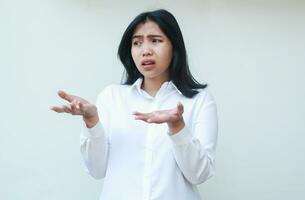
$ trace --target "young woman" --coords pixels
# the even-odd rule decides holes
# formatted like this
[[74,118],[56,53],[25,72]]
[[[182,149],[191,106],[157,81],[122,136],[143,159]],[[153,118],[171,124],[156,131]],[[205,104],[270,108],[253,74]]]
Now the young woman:
[[124,84],[111,85],[105,88],[98,96],[96,105],[90,103],[82,98],[59,91],[58,95],[70,103],[59,107],[52,107],[53,110],[59,113],[65,112],[74,115],[82,115],[85,125],[81,137],[81,153],[89,173],[95,178],[104,178],[103,190],[100,200],[197,200],[202,199],[196,186],[205,181],[214,174],[215,166],[215,152],[217,137],[217,118],[215,102],[207,90],[205,85],[199,84],[192,76],[189,70],[183,37],[177,22],[173,15],[164,9],[142,13],[133,20],[124,33],[118,51],[118,55],[126,70]]

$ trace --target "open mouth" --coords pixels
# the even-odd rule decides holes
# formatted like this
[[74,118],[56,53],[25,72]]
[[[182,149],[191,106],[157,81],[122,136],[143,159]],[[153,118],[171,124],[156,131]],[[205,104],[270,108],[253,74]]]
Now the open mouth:
[[145,68],[147,68],[145,69],[151,68],[155,65],[155,61],[151,60],[145,60],[141,62],[141,65]]

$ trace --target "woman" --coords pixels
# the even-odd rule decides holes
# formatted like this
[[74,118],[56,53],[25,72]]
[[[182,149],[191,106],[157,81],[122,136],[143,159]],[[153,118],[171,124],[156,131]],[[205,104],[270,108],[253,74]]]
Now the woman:
[[214,162],[217,137],[217,118],[215,102],[204,85],[199,84],[191,75],[187,62],[185,46],[181,32],[177,22],[172,14],[165,10],[157,10],[155,11],[142,13],[133,20],[126,30],[119,46],[118,55],[124,66],[126,71],[125,83],[121,85],[111,85],[105,88],[98,96],[96,106],[81,98],[59,91],[58,95],[70,104],[51,108],[55,111],[60,113],[64,112],[82,116],[85,123],[84,129],[81,135],[81,152],[89,173],[95,178],[104,178],[103,191],[101,195],[101,200],[146,200],[150,199],[159,200],[201,200],[197,185],[204,182],[214,174]]

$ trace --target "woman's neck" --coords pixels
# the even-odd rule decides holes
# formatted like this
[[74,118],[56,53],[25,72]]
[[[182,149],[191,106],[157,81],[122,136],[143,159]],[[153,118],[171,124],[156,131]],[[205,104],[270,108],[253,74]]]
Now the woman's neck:
[[144,78],[142,84],[141,88],[149,94],[154,97],[160,88],[163,83],[169,80],[168,78],[162,78],[156,79]]

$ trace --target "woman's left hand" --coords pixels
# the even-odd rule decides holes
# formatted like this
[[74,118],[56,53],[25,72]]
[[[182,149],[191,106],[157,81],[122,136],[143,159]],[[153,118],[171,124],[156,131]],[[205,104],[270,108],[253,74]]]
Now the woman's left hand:
[[172,134],[178,133],[185,125],[182,114],[183,114],[184,110],[183,105],[179,102],[175,108],[167,110],[154,111],[154,112],[147,113],[133,112],[133,114],[135,117],[135,119],[144,121],[148,123],[156,123],[158,124],[163,123],[167,123],[167,124],[169,128],[169,132]]

